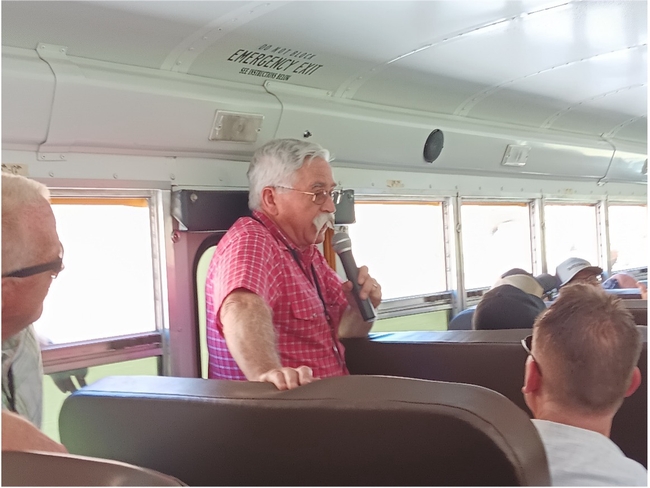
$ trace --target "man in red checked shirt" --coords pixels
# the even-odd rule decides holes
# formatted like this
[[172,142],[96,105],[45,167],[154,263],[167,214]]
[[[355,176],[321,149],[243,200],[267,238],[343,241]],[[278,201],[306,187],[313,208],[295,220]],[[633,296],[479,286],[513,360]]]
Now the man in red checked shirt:
[[[248,171],[251,217],[240,218],[219,242],[209,267],[206,283],[207,318],[207,335],[209,355],[209,378],[271,382],[280,390],[295,388],[319,378],[349,374],[345,364],[344,349],[339,339],[343,337],[365,337],[373,325],[363,320],[351,294],[352,282],[343,282],[330,267],[316,245],[323,242],[326,230],[334,224],[335,200],[339,198],[329,161],[329,152],[316,144],[290,139],[270,141],[255,152]],[[381,287],[368,273],[367,266],[359,269],[360,298],[369,298],[376,308],[381,301]]]

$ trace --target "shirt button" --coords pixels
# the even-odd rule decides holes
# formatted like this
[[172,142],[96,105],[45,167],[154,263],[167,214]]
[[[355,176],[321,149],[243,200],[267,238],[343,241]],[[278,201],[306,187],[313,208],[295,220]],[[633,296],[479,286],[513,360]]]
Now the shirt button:
[[314,312],[312,315],[312,318],[316,318],[317,316],[316,312],[315,314]]

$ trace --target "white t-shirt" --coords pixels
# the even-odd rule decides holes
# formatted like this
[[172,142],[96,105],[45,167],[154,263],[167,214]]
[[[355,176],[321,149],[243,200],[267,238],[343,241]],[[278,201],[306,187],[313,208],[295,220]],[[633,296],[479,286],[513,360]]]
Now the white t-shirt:
[[551,485],[557,486],[648,486],[647,471],[640,463],[626,457],[617,445],[608,438],[597,432],[545,420],[532,420],[540,435],[546,451],[551,479]]

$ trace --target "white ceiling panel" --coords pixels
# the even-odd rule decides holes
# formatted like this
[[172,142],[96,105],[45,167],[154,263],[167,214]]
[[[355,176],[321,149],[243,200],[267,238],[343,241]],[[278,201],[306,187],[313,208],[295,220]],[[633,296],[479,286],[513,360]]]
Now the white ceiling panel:
[[480,89],[484,86],[470,80],[445,78],[441,76],[419,71],[394,70],[385,72],[381,77],[374,78],[359,89],[354,96],[355,100],[377,103],[387,105],[447,114],[452,114],[457,107],[473,93]]
[[[39,42],[67,46],[67,55],[261,86],[268,79],[296,86],[324,89],[334,96],[385,105],[537,127],[547,126],[555,130],[577,131],[596,135],[647,111],[647,36],[647,2],[627,0],[591,1],[545,0],[300,1],[150,1],[81,1],[2,1],[2,45],[34,50]],[[630,134],[641,133],[634,124],[626,130]]]
[[[159,68],[172,50],[187,37],[204,25],[206,19],[217,17],[237,6],[237,2],[183,2],[182,9],[177,2],[112,2],[52,1],[2,1],[2,45],[34,49],[40,43],[68,46],[68,55],[143,67]],[[194,16],[188,17],[187,12],[195,12]]]
[[623,89],[613,93],[609,93],[608,96],[595,98],[587,102],[583,103],[580,107],[588,107],[595,110],[614,111],[629,115],[636,117],[643,115],[647,112],[647,86],[640,86],[629,89]]
[[630,117],[619,112],[606,111],[588,106],[582,106],[579,108],[568,112],[554,123],[551,129],[556,130],[599,135],[607,133],[619,125],[629,120]]
[[553,114],[561,110],[564,106],[562,101],[545,96],[507,89],[499,91],[494,95],[487,98],[471,111],[468,117],[473,118],[518,124],[536,128],[541,127],[543,122]]
[[613,139],[617,139],[628,140],[638,142],[645,142],[647,137],[648,130],[647,117],[643,117],[623,127],[614,134]]

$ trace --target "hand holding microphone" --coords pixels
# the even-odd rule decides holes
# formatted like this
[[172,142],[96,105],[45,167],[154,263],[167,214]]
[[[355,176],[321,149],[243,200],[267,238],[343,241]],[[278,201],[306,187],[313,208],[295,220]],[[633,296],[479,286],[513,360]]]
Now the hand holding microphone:
[[[361,273],[357,266],[351,251],[351,242],[349,237],[346,233],[339,232],[334,235],[332,239],[332,247],[338,255],[344,268],[346,276],[350,281],[352,285],[352,292],[362,317],[365,322],[373,322],[376,318],[376,311],[369,297],[374,293],[375,300],[378,306],[381,297],[379,284],[367,274],[367,268],[363,267]],[[360,295],[367,295],[367,297],[362,299]],[[358,283],[361,278],[362,284]]]

